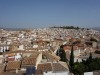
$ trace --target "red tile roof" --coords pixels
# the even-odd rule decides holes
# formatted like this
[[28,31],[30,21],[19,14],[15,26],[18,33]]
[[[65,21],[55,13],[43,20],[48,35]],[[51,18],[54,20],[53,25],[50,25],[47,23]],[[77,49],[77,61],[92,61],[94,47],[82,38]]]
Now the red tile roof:
[[15,60],[14,56],[13,58],[6,58],[6,61],[14,61]]
[[43,64],[38,64],[37,69],[38,70],[45,72],[46,71],[52,71],[52,68],[51,63],[45,63]]
[[35,65],[36,63],[36,58],[30,57],[26,57],[28,58],[24,58],[22,62],[22,65]]
[[7,71],[12,70],[19,69],[20,67],[21,62],[19,61],[10,61],[12,62],[8,62],[6,68]]

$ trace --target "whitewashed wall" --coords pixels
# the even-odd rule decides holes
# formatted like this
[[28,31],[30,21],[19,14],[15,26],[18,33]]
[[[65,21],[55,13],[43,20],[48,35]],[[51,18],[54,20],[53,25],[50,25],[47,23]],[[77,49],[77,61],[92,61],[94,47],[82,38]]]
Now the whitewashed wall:
[[83,74],[85,75],[93,75],[93,72],[87,72],[85,73]]
[[43,75],[69,75],[69,72],[65,71],[67,72],[58,72],[54,73],[51,71],[47,72],[44,72]]

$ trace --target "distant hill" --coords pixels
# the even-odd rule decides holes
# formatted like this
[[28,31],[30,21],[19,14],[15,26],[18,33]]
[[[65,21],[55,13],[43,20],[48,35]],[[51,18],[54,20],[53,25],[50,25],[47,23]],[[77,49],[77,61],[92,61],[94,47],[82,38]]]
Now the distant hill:
[[54,26],[50,28],[58,28],[69,29],[81,29],[77,26],[78,27],[70,26]]
[[100,27],[96,27],[92,28],[92,29],[100,31]]
[[0,29],[9,30],[16,31],[25,30],[25,28],[10,28],[0,27]]

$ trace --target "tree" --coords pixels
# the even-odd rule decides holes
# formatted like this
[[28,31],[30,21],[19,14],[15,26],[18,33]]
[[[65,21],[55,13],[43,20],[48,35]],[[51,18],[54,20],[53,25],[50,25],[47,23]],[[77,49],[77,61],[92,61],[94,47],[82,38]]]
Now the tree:
[[91,36],[90,41],[98,42],[96,38],[92,37]]
[[96,50],[95,52],[96,54],[100,54],[100,51]]
[[62,46],[61,44],[60,49],[57,50],[56,55],[60,57],[61,58],[60,61],[62,61],[66,62],[67,61],[66,54],[63,48],[63,44]]
[[72,68],[74,64],[74,59],[73,48],[73,44],[72,47],[70,55],[70,59],[69,63],[71,67]]
[[92,53],[90,51],[89,61],[92,61]]
[[85,65],[82,63],[76,62],[75,64],[74,62],[74,67],[73,68],[74,74],[76,74],[83,75],[83,74],[85,70]]
[[100,58],[92,58],[92,53],[90,53],[90,55],[88,59],[86,60],[81,61],[83,62],[75,62],[73,67],[73,71],[72,72],[76,75],[78,74],[81,75],[85,72],[88,72],[93,71],[100,70]]

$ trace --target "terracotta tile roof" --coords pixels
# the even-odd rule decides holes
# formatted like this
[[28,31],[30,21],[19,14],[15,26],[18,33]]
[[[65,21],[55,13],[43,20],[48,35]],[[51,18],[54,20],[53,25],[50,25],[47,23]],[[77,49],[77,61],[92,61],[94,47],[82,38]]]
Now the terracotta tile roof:
[[15,51],[11,51],[3,53],[3,54],[7,54],[7,55],[16,53],[20,53],[25,52],[21,50],[17,50]]
[[42,43],[47,44],[48,42],[49,41],[39,40],[35,42],[40,43]]
[[24,58],[22,62],[22,65],[35,65],[36,63],[36,58],[30,57],[26,57],[28,58]]
[[38,64],[37,69],[38,70],[45,72],[48,71],[52,71],[52,68],[51,63],[44,63],[42,64]]
[[15,56],[15,53],[10,53],[12,54],[8,54],[8,57]]
[[51,53],[48,52],[47,55],[48,59],[54,61],[52,60],[56,61],[60,60],[60,57],[58,56],[54,53],[53,52]]
[[19,69],[20,67],[21,62],[19,61],[11,61],[13,62],[8,62],[7,65],[6,69],[7,71],[12,70]]
[[37,57],[39,54],[39,52],[36,52],[32,53],[30,57]]
[[0,73],[0,75],[24,75],[22,73],[18,73],[6,72],[2,72],[4,73]]
[[53,71],[54,72],[58,72],[61,71],[59,72],[64,71],[69,71],[68,66],[66,62],[56,62],[58,63],[55,62],[53,63],[46,63],[38,64],[37,69],[37,73],[40,74],[43,72]]
[[[72,47],[70,46],[64,46],[63,49],[66,50],[71,50]],[[78,46],[73,46],[73,50],[77,50],[78,48]]]
[[14,61],[16,59],[14,58],[6,58],[6,61]]
[[59,62],[57,63],[53,63],[52,66],[53,67],[52,70],[53,72],[62,71],[67,71],[68,69],[67,63],[63,62],[64,63]]
[[41,70],[37,70],[36,73],[36,75],[43,75],[43,71]]
[[60,60],[60,57],[56,55],[56,54],[51,51],[44,51],[46,52],[42,52],[42,55],[46,56],[50,61],[56,61]]
[[77,44],[78,47],[84,47],[84,44],[78,43],[80,44]]
[[63,49],[66,50],[71,50],[71,47],[69,46],[64,46]]
[[17,50],[15,51],[11,51],[3,53],[5,56],[5,54],[9,55],[9,54],[22,53],[40,53],[35,50],[30,50],[32,51],[27,50],[23,51],[24,50]]
[[[3,72],[5,67],[4,65],[0,65],[0,73]],[[1,75],[2,74],[0,74],[0,75]]]
[[55,38],[54,41],[61,41],[62,42],[64,40]]

